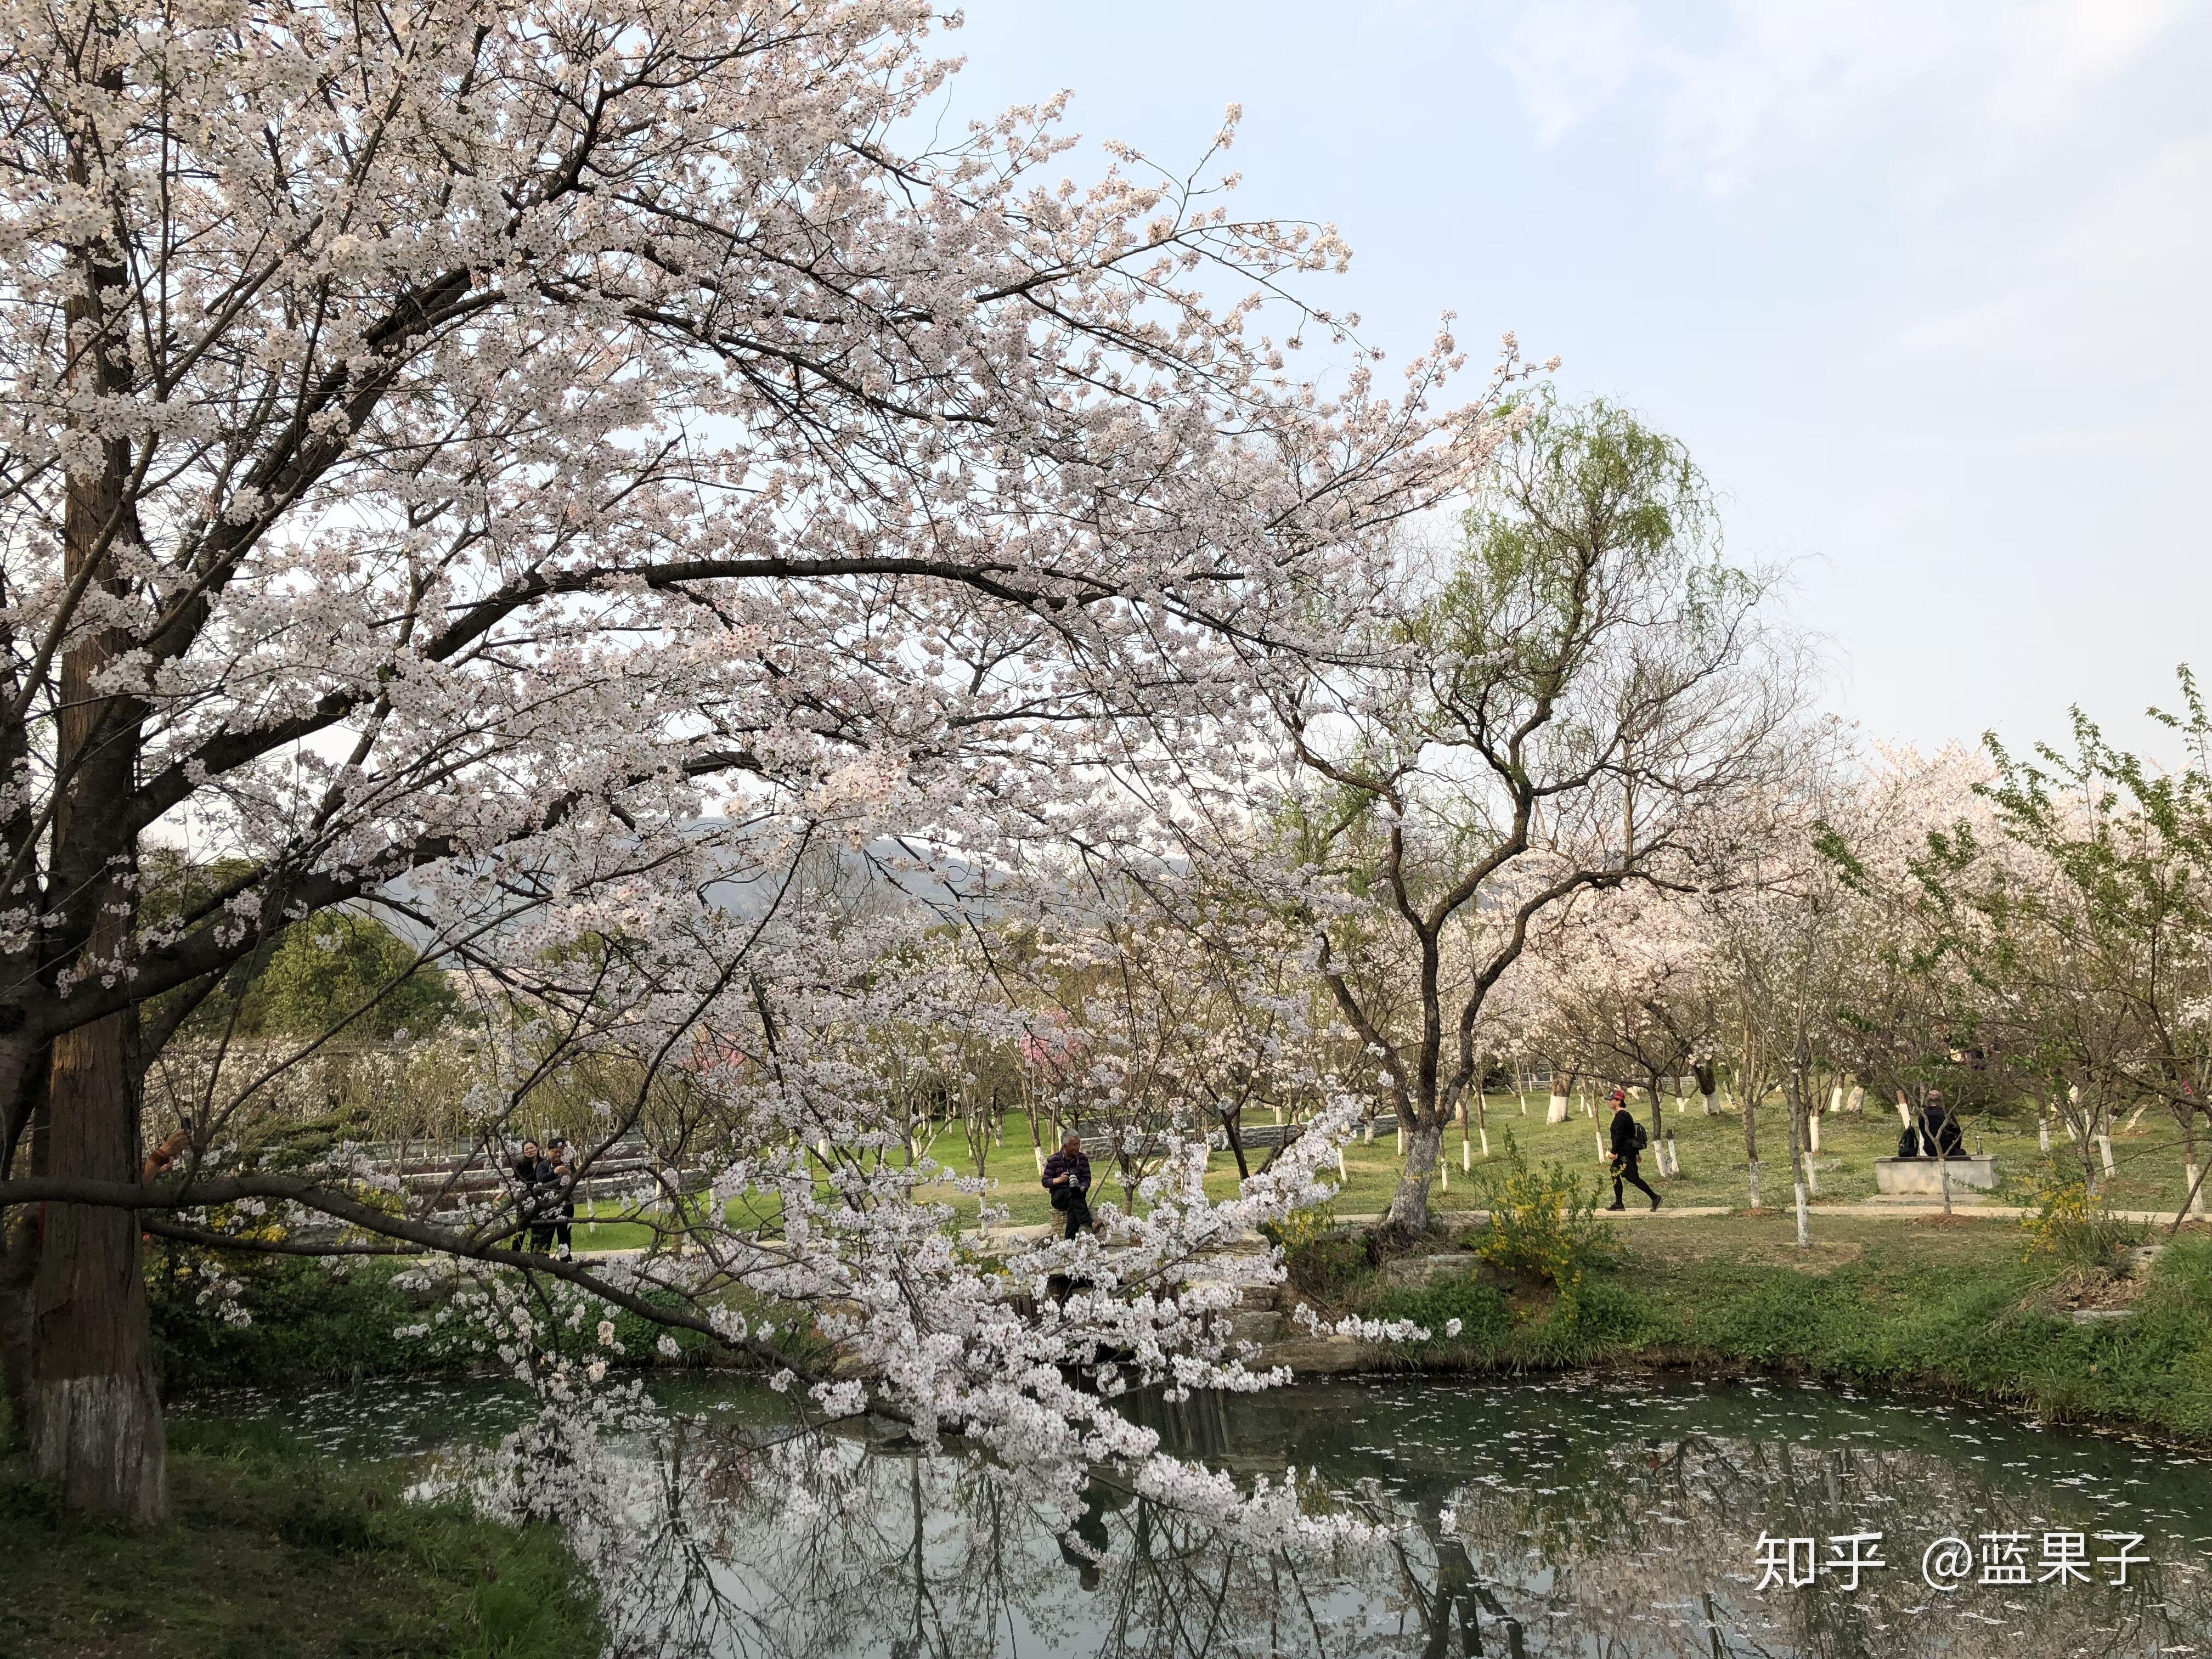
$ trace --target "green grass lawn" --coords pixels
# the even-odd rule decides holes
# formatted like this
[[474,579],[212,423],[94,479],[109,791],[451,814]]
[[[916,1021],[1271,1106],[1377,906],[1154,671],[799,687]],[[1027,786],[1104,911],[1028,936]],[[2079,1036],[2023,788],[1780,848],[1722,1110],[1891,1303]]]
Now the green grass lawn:
[[416,1505],[400,1498],[410,1472],[402,1463],[354,1464],[331,1459],[265,1425],[179,1422],[171,1424],[172,1519],[158,1528],[137,1533],[64,1516],[52,1490],[29,1480],[21,1455],[0,1457],[0,1559],[6,1562],[0,1605],[0,1653],[32,1659],[113,1656],[147,1659],[570,1659],[603,1648],[595,1589],[554,1527],[507,1528],[449,1504]]
[[2077,1261],[2028,1253],[2022,1229],[1984,1223],[1827,1214],[1814,1218],[1811,1249],[1796,1249],[1791,1217],[1770,1213],[1711,1218],[1681,1224],[1618,1224],[1616,1260],[1589,1271],[1575,1301],[1518,1298],[1462,1273],[1424,1288],[1394,1286],[1354,1266],[1333,1297],[1339,1305],[1385,1316],[1413,1318],[1439,1332],[1451,1317],[1462,1321],[1461,1336],[1396,1356],[1403,1364],[1492,1370],[1638,1363],[1797,1373],[1865,1387],[1941,1392],[1999,1402],[2056,1419],[2135,1425],[2199,1443],[2212,1443],[2212,1236],[2186,1233],[2159,1257],[2124,1320],[2078,1323],[2066,1311],[2069,1291],[2094,1272]]
[[[1644,1158],[1644,1174],[1672,1204],[1741,1207],[1749,1204],[1741,1116],[1731,1109],[1708,1118],[1694,1101],[1688,1111],[1674,1111],[1671,1100],[1664,1122],[1674,1137],[1683,1173],[1678,1181],[1660,1182],[1652,1156]],[[1875,1194],[1875,1159],[1893,1155],[1901,1127],[1893,1109],[1824,1118],[1815,1171],[1821,1201],[1850,1201]],[[1545,1125],[1546,1097],[1531,1095],[1525,1116],[1516,1096],[1489,1096],[1486,1109],[1492,1160],[1502,1158],[1509,1133],[1532,1162],[1561,1161],[1574,1173],[1599,1176],[1597,1126],[1577,1105],[1566,1124]],[[2135,1131],[2114,1137],[2117,1173],[2107,1187],[2116,1208],[2172,1208],[2185,1193],[2183,1159],[2169,1122],[2147,1115]],[[1384,1133],[1370,1144],[1356,1139],[1345,1147],[1346,1180],[1334,1206],[1340,1214],[1373,1213],[1386,1209],[1403,1163],[1393,1136]],[[994,1156],[985,1171],[1000,1182],[993,1198],[1009,1209],[1016,1225],[1048,1221],[1051,1209],[1037,1182],[1024,1119],[1008,1121],[1006,1148]],[[2021,1201],[2041,1158],[2034,1122],[1967,1120],[1967,1149],[1996,1154],[2007,1183],[1999,1198]],[[1757,1128],[1765,1203],[1784,1204],[1790,1198],[1787,1110],[1778,1100],[1759,1109]],[[1462,1131],[1455,1125],[1445,1140],[1449,1188],[1431,1195],[1436,1206],[1447,1210],[1479,1206],[1478,1180],[1485,1161],[1473,1138],[1463,1155]],[[1236,1191],[1235,1164],[1227,1151],[1217,1151],[1211,1158],[1207,1189],[1221,1198]],[[1108,1161],[1095,1159],[1098,1196],[1121,1204],[1125,1196]],[[939,1146],[949,1156],[959,1145],[950,1134]],[[1649,1124],[1648,1105],[1638,1103],[1638,1119]],[[1267,1154],[1247,1153],[1255,1169]]]
[[[1747,1207],[1750,1198],[1741,1114],[1730,1107],[1709,1118],[1694,1100],[1685,1112],[1670,1101],[1666,1117],[1683,1170],[1680,1180],[1660,1181],[1655,1158],[1647,1153],[1643,1172],[1669,1203],[1690,1206]],[[1509,1133],[1532,1162],[1560,1161],[1577,1175],[1599,1177],[1597,1126],[1578,1103],[1566,1124],[1545,1125],[1546,1096],[1532,1093],[1526,1106],[1513,1094],[1494,1094],[1485,1102],[1492,1161],[1502,1158]],[[1814,1168],[1819,1202],[1849,1202],[1875,1195],[1875,1159],[1894,1154],[1900,1126],[1894,1112],[1872,1106],[1863,1115],[1825,1117]],[[2122,1209],[2172,1209],[2185,1194],[2184,1159],[2169,1121],[2147,1113],[2134,1130],[2114,1136],[2116,1173],[2106,1187],[2114,1206]],[[1026,1118],[1012,1114],[1005,1122],[1005,1146],[993,1152],[982,1172],[997,1183],[989,1198],[1013,1225],[1045,1224],[1054,1214],[1038,1182]],[[2033,1119],[1967,1119],[1967,1151],[1995,1153],[2006,1182],[1997,1202],[2032,1202],[2031,1178],[2043,1160]],[[1370,1143],[1356,1139],[1345,1147],[1346,1178],[1334,1206],[1341,1214],[1376,1213],[1387,1208],[1402,1164],[1394,1135],[1383,1133]],[[1787,1112],[1778,1098],[1759,1108],[1757,1128],[1765,1204],[1781,1206],[1790,1201]],[[1446,1211],[1480,1206],[1480,1143],[1453,1126],[1445,1142],[1448,1187],[1431,1194],[1434,1206]],[[651,1229],[635,1223],[592,1223],[580,1212],[575,1245],[583,1251],[645,1249],[654,1237]],[[1218,1199],[1234,1195],[1237,1182],[1233,1158],[1224,1149],[1211,1156],[1207,1190]],[[756,1195],[727,1206],[731,1223],[749,1228],[774,1224],[775,1210]],[[1109,1160],[1095,1158],[1095,1200],[1127,1206],[1127,1197]],[[933,1155],[964,1175],[974,1173],[957,1126],[940,1135]],[[946,1186],[932,1193],[972,1226],[977,1202]],[[1247,1158],[1255,1170],[1268,1154],[1255,1149]],[[1649,1125],[1648,1104],[1638,1103],[1638,1119]],[[1261,1112],[1254,1123],[1269,1125],[1273,1118]],[[2055,1152],[2069,1155],[2062,1133]]]

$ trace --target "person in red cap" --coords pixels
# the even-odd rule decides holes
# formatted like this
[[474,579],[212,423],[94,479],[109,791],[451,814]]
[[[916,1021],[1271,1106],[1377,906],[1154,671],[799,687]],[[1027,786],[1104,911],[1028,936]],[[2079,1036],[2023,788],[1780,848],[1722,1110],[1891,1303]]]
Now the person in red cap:
[[1655,1211],[1661,1206],[1661,1197],[1639,1176],[1638,1158],[1646,1134],[1628,1109],[1625,1091],[1616,1088],[1611,1097],[1613,1110],[1610,1124],[1610,1161],[1613,1178],[1614,1200],[1608,1209],[1614,1211],[1624,1210],[1624,1182],[1635,1187],[1650,1199],[1650,1209]]

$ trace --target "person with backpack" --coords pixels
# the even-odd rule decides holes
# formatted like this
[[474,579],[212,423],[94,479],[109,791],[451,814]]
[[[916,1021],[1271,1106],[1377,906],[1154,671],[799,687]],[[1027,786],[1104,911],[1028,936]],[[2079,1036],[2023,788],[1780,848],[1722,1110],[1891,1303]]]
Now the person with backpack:
[[1641,1178],[1638,1170],[1638,1155],[1648,1145],[1648,1132],[1628,1109],[1625,1091],[1615,1089],[1611,1097],[1613,1110],[1610,1126],[1610,1164],[1613,1172],[1614,1198],[1610,1211],[1624,1211],[1624,1182],[1635,1187],[1649,1197],[1652,1212],[1661,1207],[1661,1196]]

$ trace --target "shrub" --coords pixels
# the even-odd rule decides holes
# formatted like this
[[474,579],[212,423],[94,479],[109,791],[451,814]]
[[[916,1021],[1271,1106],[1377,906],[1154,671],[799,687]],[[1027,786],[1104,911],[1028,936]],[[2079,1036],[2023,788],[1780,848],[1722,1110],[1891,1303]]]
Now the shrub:
[[[465,1369],[461,1360],[431,1355],[422,1345],[398,1340],[393,1332],[422,1316],[416,1303],[392,1283],[399,1267],[383,1262],[336,1263],[293,1257],[235,1257],[218,1261],[198,1249],[164,1243],[149,1253],[147,1280],[157,1370],[164,1390],[322,1382],[356,1382],[367,1376]],[[248,1316],[244,1323],[222,1318],[219,1300],[204,1297],[215,1280],[235,1281],[234,1306]]]
[[2033,1178],[2032,1189],[2035,1207],[2021,1218],[2030,1239],[2023,1260],[2048,1255],[2072,1267],[2111,1270],[2125,1250],[2142,1242],[2142,1228],[2112,1215],[2106,1200],[2090,1192],[2081,1173],[2053,1162],[2046,1162]]
[[[1510,1308],[1496,1289],[1470,1279],[1462,1279],[1418,1289],[1392,1290],[1376,1300],[1376,1316],[1385,1320],[1408,1320],[1431,1329],[1432,1344],[1480,1348],[1503,1340],[1512,1329],[1515,1322]],[[1455,1334],[1445,1334],[1455,1319],[1459,1327]]]
[[1618,1252],[1611,1232],[1595,1214],[1600,1183],[1583,1188],[1558,1160],[1540,1168],[1531,1165],[1509,1131],[1503,1160],[1488,1167],[1479,1178],[1478,1190],[1491,1219],[1471,1240],[1478,1257],[1514,1279],[1553,1285],[1563,1304],[1573,1304],[1587,1270],[1610,1263]]
[[1331,1201],[1325,1201],[1290,1212],[1280,1222],[1261,1223],[1259,1231],[1272,1243],[1289,1253],[1310,1245],[1336,1231],[1336,1219]]

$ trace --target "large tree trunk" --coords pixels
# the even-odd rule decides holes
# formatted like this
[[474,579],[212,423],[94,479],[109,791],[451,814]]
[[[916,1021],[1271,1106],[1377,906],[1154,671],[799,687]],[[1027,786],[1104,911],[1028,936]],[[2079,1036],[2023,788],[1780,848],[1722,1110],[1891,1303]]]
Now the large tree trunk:
[[[155,1383],[138,1218],[131,1212],[55,1203],[46,1206],[29,1301],[30,1362],[26,1418],[33,1464],[40,1477],[58,1481],[66,1507],[147,1525],[163,1518],[167,1502],[163,1431]],[[136,942],[137,839],[123,821],[135,789],[144,708],[108,681],[108,670],[138,642],[117,625],[82,634],[62,654],[49,884],[51,907],[49,958],[62,971],[92,976],[125,971]],[[140,1178],[136,1014],[125,1012],[62,1033],[53,1039],[49,1067],[46,1164],[53,1178],[129,1183]],[[132,466],[129,439],[111,434],[69,473],[63,533],[65,570],[88,578],[88,592],[128,606],[131,589],[116,552],[144,543],[126,493]],[[77,351],[68,368],[72,383],[108,399],[129,393],[131,371],[118,319],[109,313],[107,295],[126,281],[118,250],[100,241],[80,250],[85,283],[67,302]],[[90,187],[98,177],[88,154],[77,158],[76,173]],[[120,70],[105,69],[102,87],[120,92]]]
[[1443,1123],[1414,1121],[1407,1130],[1404,1166],[1386,1218],[1386,1224],[1401,1227],[1413,1234],[1425,1233],[1431,1226],[1430,1188],[1437,1168],[1443,1137]]
[[[28,1439],[35,1473],[60,1484],[65,1506],[148,1526],[163,1518],[167,1503],[163,1429],[155,1389],[137,1216],[128,1211],[57,1203],[45,1207],[43,1239],[31,1296],[32,1372],[27,1394]],[[47,1164],[52,1176],[112,1182],[136,1180],[139,1170],[136,1114],[125,1016],[115,1016],[64,1035],[54,1042]]]

